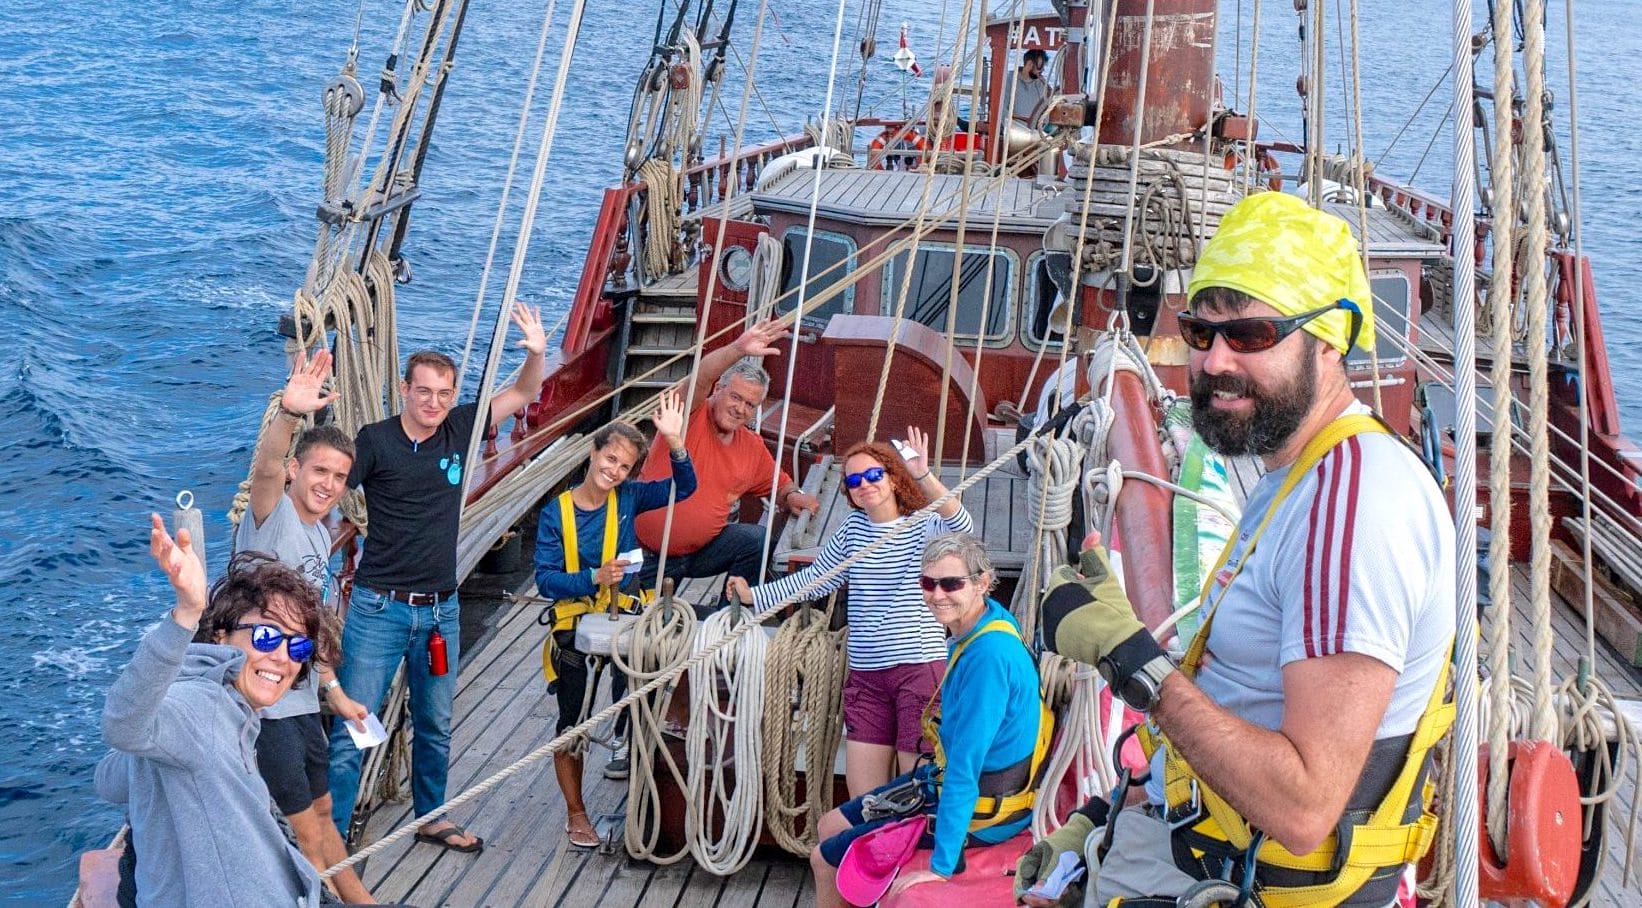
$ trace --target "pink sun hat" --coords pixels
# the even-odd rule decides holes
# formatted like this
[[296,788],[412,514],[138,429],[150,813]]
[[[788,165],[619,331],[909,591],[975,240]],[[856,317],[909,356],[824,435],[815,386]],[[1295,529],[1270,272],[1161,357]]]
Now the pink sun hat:
[[888,890],[902,867],[915,852],[928,823],[927,815],[919,814],[872,830],[851,842],[841,860],[836,879],[837,891],[849,904],[865,908],[878,902]]

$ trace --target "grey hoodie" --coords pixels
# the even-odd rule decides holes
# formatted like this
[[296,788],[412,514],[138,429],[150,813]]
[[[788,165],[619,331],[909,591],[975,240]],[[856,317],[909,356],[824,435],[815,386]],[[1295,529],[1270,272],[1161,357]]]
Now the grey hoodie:
[[284,835],[273,816],[270,795],[258,770],[255,747],[261,720],[233,685],[245,658],[237,647],[190,643],[191,633],[167,616],[142,640],[133,659],[110,689],[103,716],[103,738],[114,749],[96,769],[96,786],[102,798],[126,805],[140,854],[136,887],[142,905],[318,906],[320,883],[314,868]]

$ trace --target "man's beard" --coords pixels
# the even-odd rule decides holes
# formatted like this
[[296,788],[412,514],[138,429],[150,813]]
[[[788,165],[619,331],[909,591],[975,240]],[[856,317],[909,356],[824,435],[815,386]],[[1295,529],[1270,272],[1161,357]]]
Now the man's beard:
[[[1217,375],[1201,372],[1191,378],[1192,419],[1194,428],[1211,450],[1226,456],[1267,456],[1283,448],[1295,433],[1314,403],[1317,378],[1316,360],[1311,356],[1302,356],[1299,371],[1291,380],[1273,389],[1263,388],[1242,375]],[[1252,401],[1252,410],[1246,415],[1213,407],[1213,395],[1217,390],[1244,396]]]

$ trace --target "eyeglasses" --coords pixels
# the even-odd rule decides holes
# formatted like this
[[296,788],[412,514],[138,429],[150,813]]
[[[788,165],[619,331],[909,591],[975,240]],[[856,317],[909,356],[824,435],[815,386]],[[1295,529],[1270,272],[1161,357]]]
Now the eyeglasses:
[[919,585],[924,592],[933,592],[938,588],[947,593],[955,593],[963,589],[973,579],[974,575],[949,576],[937,578],[922,574],[919,578]]
[[298,634],[287,634],[276,626],[265,624],[238,624],[233,627],[233,631],[248,630],[252,632],[252,645],[257,651],[266,653],[275,652],[282,643],[286,644],[289,658],[296,662],[305,662],[313,655],[314,643],[309,637]]
[[879,466],[874,466],[857,473],[846,474],[844,480],[847,488],[853,490],[859,488],[863,482],[878,483],[886,477],[886,468]]
[[1347,350],[1355,345],[1362,323],[1362,312],[1350,299],[1340,299],[1336,303],[1284,318],[1251,317],[1219,321],[1209,321],[1182,312],[1176,315],[1181,336],[1190,347],[1199,351],[1210,351],[1216,334],[1223,337],[1232,351],[1238,353],[1258,353],[1274,347],[1290,334],[1315,318],[1339,310],[1346,310],[1352,318]]
[[454,401],[456,393],[455,389],[446,389],[436,390],[427,388],[417,387],[411,389],[411,396],[420,403],[428,403],[436,400],[441,404],[448,405]]

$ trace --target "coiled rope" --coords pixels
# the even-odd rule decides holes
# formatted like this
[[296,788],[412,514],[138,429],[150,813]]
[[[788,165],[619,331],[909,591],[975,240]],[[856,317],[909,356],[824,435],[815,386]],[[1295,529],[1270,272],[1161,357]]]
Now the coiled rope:
[[[727,876],[740,870],[751,860],[762,826],[763,786],[756,777],[761,752],[767,639],[762,627],[740,605],[733,604],[714,613],[699,625],[692,649],[700,658],[689,667],[691,709],[686,738],[687,772],[685,832],[690,852],[698,865],[716,875]],[[749,633],[731,634],[741,623],[753,629]]]
[[[818,843],[817,822],[832,806],[832,786],[821,781],[831,779],[834,759],[842,736],[842,716],[838,709],[845,676],[844,647],[846,632],[830,630],[832,609],[817,609],[805,606],[783,623],[768,648],[768,672],[763,710],[763,769],[767,824],[779,846],[796,855],[807,855]],[[808,782],[804,798],[797,797],[796,780],[801,748]]]

